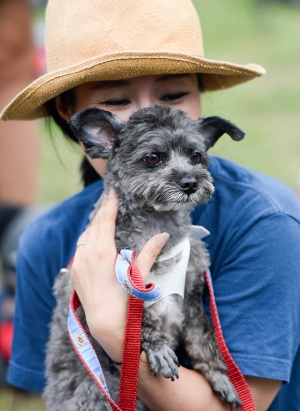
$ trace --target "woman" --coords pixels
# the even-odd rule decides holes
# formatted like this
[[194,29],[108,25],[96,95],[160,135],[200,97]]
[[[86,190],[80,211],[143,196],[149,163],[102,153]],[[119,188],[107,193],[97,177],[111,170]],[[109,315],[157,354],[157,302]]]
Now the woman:
[[[94,106],[108,110],[127,120],[134,111],[157,103],[184,110],[193,120],[201,116],[199,92],[224,88],[249,80],[264,73],[263,69],[254,65],[242,66],[230,63],[206,60],[203,56],[200,28],[197,15],[189,0],[113,0],[86,2],[82,0],[49,0],[47,12],[47,45],[48,73],[33,83],[15,98],[2,114],[3,119],[33,118],[51,115],[70,137],[74,138],[66,122],[70,116],[86,108]],[[300,250],[300,210],[295,195],[279,182],[219,158],[211,158],[210,169],[217,192],[207,206],[198,206],[192,214],[193,223],[205,226],[210,232],[207,242],[212,262],[211,270],[220,319],[228,347],[248,382],[257,410],[297,410],[299,405],[300,329],[300,298],[296,290],[300,288],[300,278],[297,260]],[[55,277],[60,268],[66,266],[75,253],[71,279],[83,305],[91,332],[111,358],[117,362],[121,359],[128,297],[115,278],[113,266],[115,257],[114,226],[117,213],[117,200],[112,192],[107,198],[89,229],[84,231],[93,205],[102,190],[105,165],[105,160],[89,160],[84,163],[84,179],[88,185],[81,193],[59,205],[30,226],[22,237],[19,251],[18,286],[13,352],[8,377],[10,382],[25,389],[42,391],[44,386],[44,351],[48,336],[48,327],[55,302],[51,292]],[[229,410],[228,406],[218,400],[203,377],[185,366],[180,367],[180,378],[175,382],[151,375],[146,358],[141,354],[138,396],[150,410]],[[158,234],[145,245],[136,262],[145,278],[167,239],[166,234]],[[85,243],[76,249],[76,243]]]

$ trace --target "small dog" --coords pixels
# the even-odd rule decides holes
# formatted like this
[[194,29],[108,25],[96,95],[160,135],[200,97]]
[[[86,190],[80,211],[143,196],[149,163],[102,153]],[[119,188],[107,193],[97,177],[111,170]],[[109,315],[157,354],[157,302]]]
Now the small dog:
[[[191,360],[192,368],[200,373],[208,380],[217,396],[223,400],[239,408],[241,402],[227,375],[226,368],[217,346],[212,327],[206,316],[201,298],[205,285],[204,272],[210,264],[204,242],[191,238],[191,223],[189,213],[197,204],[208,202],[214,191],[211,175],[207,169],[208,163],[207,151],[225,132],[236,142],[244,137],[244,132],[231,123],[218,117],[201,118],[196,121],[191,120],[184,112],[157,105],[134,112],[127,123],[109,112],[95,108],[90,108],[73,116],[69,123],[75,135],[84,146],[88,157],[108,159],[105,177],[105,189],[107,193],[113,187],[118,196],[119,206],[115,239],[117,249],[130,248],[138,253],[150,237],[160,232],[168,232],[171,236],[151,271],[152,279],[173,276],[177,266],[183,264],[187,276],[183,282],[183,291],[170,291],[159,301],[144,309],[141,346],[147,355],[150,367],[154,374],[160,373],[167,378],[177,377],[178,362],[174,351],[182,342]],[[62,270],[56,281],[54,289],[57,303],[51,326],[51,335],[47,350],[46,368],[48,381],[45,393],[47,411],[90,411],[111,410],[109,404],[80,361],[69,339],[67,328],[67,315],[72,287],[67,270]],[[112,373],[111,363],[97,342],[92,339],[102,367],[113,400],[117,402],[119,386],[119,371]],[[88,329],[82,308],[78,314],[87,331]],[[101,204],[101,198],[96,204],[90,218],[94,216]],[[146,410],[145,406],[138,399],[136,410]]]

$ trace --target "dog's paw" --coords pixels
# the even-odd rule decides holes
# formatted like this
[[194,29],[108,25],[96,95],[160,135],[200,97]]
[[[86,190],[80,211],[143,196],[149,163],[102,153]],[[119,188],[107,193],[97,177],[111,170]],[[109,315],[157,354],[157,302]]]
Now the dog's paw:
[[238,395],[227,374],[223,373],[219,371],[215,371],[213,374],[212,378],[210,378],[210,383],[212,386],[213,390],[220,399],[228,403],[233,405],[237,408],[241,407],[242,403]]
[[149,348],[145,350],[148,358],[149,366],[155,377],[159,372],[166,378],[170,378],[173,382],[175,378],[179,378],[178,374],[178,370],[179,364],[177,357],[173,350],[166,344],[164,344],[159,347],[154,348],[156,349]]

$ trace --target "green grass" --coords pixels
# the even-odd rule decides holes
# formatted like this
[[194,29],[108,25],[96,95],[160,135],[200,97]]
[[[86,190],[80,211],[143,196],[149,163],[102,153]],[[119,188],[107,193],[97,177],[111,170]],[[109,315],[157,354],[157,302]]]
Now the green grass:
[[82,157],[82,151],[79,146],[74,143],[70,142],[60,133],[56,127],[51,127],[51,137],[48,132],[48,127],[41,123],[41,133],[42,137],[40,142],[41,146],[41,155],[39,179],[39,199],[43,202],[56,202],[67,198],[81,189],[81,184],[79,170],[80,164]]
[[[295,189],[300,167],[300,140],[299,136],[300,122],[300,7],[296,7],[273,4],[263,7],[253,0],[242,1],[238,0],[193,0],[200,14],[205,41],[206,58],[229,61],[244,64],[250,62],[260,64],[267,69],[267,75],[261,78],[225,91],[203,94],[202,99],[203,115],[219,115],[231,120],[247,132],[245,140],[236,144],[226,137],[220,140],[212,152],[243,165],[276,177]],[[41,137],[41,154],[39,188],[39,201],[55,202],[63,200],[81,189],[80,179],[78,169],[81,155],[79,151],[66,142],[58,132],[54,130],[53,137],[57,151],[61,154],[58,158],[50,138],[42,126]],[[42,403],[35,397],[21,396],[15,392],[1,390],[0,395],[0,411],[43,411]]]
[[295,189],[300,168],[300,140],[298,134],[300,123],[300,49],[299,45],[300,33],[300,7],[289,7],[278,4],[263,7],[259,7],[255,1],[243,1],[227,0],[225,7],[220,0],[212,0],[208,3],[200,0],[194,1],[202,17],[202,26],[205,39],[206,58],[221,59],[242,64],[253,62],[260,64],[266,68],[268,75],[228,90],[204,95],[202,100],[204,115],[216,114],[232,120],[246,132],[245,141],[234,143],[224,137],[211,152],[224,157],[243,165],[273,176]]
[[0,410],[3,411],[45,411],[45,407],[43,402],[40,396],[35,394],[23,393],[23,392],[7,389],[6,390],[0,389]]
[[218,58],[238,63],[254,62],[266,67],[267,75],[240,86],[227,90],[204,95],[202,100],[204,115],[215,114],[228,118],[245,130],[246,134],[245,140],[237,144],[224,137],[211,152],[223,156],[246,166],[276,177],[295,189],[300,167],[300,141],[298,133],[300,124],[300,51],[299,45],[300,35],[300,8],[273,4],[260,8],[255,1],[240,1],[228,0],[224,2],[217,0],[210,0],[209,7],[199,0],[194,2],[202,16],[202,26],[205,39],[206,57],[211,58]]

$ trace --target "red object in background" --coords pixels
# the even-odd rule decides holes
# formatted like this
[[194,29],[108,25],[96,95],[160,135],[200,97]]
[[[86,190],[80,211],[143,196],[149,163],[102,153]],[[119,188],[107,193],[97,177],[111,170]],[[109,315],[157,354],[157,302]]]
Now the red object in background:
[[36,47],[33,60],[33,68],[35,77],[37,78],[45,74],[46,70],[46,58],[45,51],[44,47]]
[[6,321],[0,324],[0,355],[7,361],[9,361],[11,352],[12,341],[13,335],[13,326],[12,321]]

